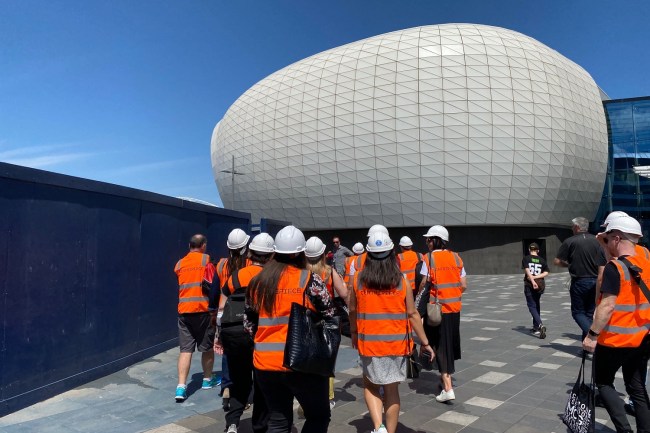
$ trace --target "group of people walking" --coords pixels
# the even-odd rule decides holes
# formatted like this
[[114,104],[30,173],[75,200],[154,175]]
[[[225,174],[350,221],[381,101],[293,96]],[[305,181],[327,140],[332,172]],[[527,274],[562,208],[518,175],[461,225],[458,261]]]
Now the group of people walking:
[[[358,349],[363,373],[364,395],[373,424],[373,432],[394,433],[397,427],[400,405],[398,384],[406,379],[407,363],[414,350],[414,339],[420,342],[420,357],[429,361],[436,360],[441,374],[441,392],[435,398],[442,402],[454,399],[451,376],[454,372],[454,361],[460,358],[460,315],[462,294],[466,287],[464,266],[459,256],[448,249],[449,234],[443,226],[434,226],[424,236],[430,251],[426,254],[413,253],[411,240],[405,236],[399,241],[403,251],[398,254],[386,228],[377,224],[369,229],[366,245],[358,244],[353,247],[353,255],[347,258],[341,257],[338,266],[328,266],[324,242],[315,236],[307,240],[299,229],[287,225],[274,238],[266,233],[257,234],[248,245],[248,235],[236,228],[228,237],[230,256],[214,265],[206,254],[207,239],[201,235],[192,236],[189,253],[175,267],[179,282],[179,333],[181,349],[176,400],[183,401],[186,397],[186,383],[192,352],[197,348],[202,354],[205,389],[214,385],[212,376],[213,350],[224,354],[230,378],[229,392],[230,402],[226,415],[227,433],[236,433],[241,416],[251,397],[253,402],[252,424],[254,432],[290,432],[293,421],[293,401],[297,399],[305,418],[303,432],[327,432],[334,400],[333,378],[295,371],[285,367],[284,352],[292,303],[303,303],[324,319],[349,314],[349,331],[353,346]],[[427,302],[442,304],[442,320],[439,326],[426,325],[421,318],[427,314]]]
[[[287,225],[274,238],[266,233],[257,234],[249,244],[249,235],[237,228],[228,235],[229,257],[213,263],[206,253],[207,239],[202,234],[191,237],[190,252],[175,265],[179,286],[178,321],[180,349],[176,399],[183,402],[192,354],[196,348],[202,354],[203,388],[208,389],[216,385],[212,373],[215,352],[223,353],[229,375],[229,403],[226,414],[228,433],[237,432],[241,415],[251,400],[253,404],[252,424],[254,432],[290,432],[293,421],[293,402],[297,399],[305,418],[303,432],[327,432],[334,401],[333,378],[291,370],[285,366],[284,353],[292,302],[303,304],[325,319],[349,314],[349,333],[353,346],[358,350],[363,377],[364,395],[375,433],[395,433],[400,409],[399,383],[406,379],[408,359],[413,355],[415,339],[420,342],[419,359],[433,361],[440,373],[440,393],[434,397],[439,403],[455,399],[452,377],[456,360],[460,359],[460,317],[462,298],[467,286],[464,265],[459,255],[449,249],[449,234],[445,226],[432,226],[424,236],[429,251],[422,254],[412,250],[414,244],[406,235],[400,239],[398,252],[386,228],[378,224],[369,229],[366,245],[356,244],[351,251],[334,245],[340,252],[331,267],[323,241],[315,236],[307,240],[298,228]],[[613,385],[616,372],[621,368],[626,389],[634,408],[638,432],[650,432],[650,404],[645,384],[650,348],[650,252],[637,244],[643,233],[637,220],[621,212],[614,212],[604,221],[602,232],[595,236],[587,233],[588,221],[582,217],[572,220],[574,235],[563,242],[553,263],[569,267],[572,316],[581,329],[584,351],[594,352],[594,382],[618,433],[631,432],[624,405]],[[536,242],[530,244],[522,262],[525,298],[533,320],[532,334],[545,339],[547,330],[540,313],[540,299],[549,269]],[[439,302],[442,319],[434,326],[426,320],[430,307]]]

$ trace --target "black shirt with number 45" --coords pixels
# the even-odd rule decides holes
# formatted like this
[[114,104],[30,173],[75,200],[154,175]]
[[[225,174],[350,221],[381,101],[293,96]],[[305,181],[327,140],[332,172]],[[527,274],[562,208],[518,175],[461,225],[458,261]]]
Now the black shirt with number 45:
[[[522,260],[522,269],[529,269],[531,275],[535,276],[548,271],[549,269],[545,259],[539,256],[527,255]],[[525,284],[532,287],[532,284],[525,274],[524,279]]]

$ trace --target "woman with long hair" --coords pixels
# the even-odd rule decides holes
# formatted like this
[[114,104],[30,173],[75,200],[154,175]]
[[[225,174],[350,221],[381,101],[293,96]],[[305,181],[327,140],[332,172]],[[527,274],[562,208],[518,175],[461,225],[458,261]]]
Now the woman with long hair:
[[[225,414],[227,429],[227,433],[237,433],[240,419],[245,409],[253,384],[253,342],[244,326],[245,302],[246,292],[251,280],[262,271],[263,267],[272,257],[274,240],[268,233],[260,233],[254,237],[249,246],[248,260],[251,264],[235,271],[231,274],[223,288],[223,293],[227,298],[222,315],[219,338],[228,364],[228,370],[231,378],[229,407]],[[263,397],[259,391],[254,394],[252,422],[254,432],[266,432],[265,406]]]
[[[220,292],[215,297],[219,299],[216,323],[219,326],[226,300],[228,295],[223,289],[232,274],[250,264],[250,262],[247,258],[247,243],[251,236],[242,230],[237,228],[232,230],[229,234],[227,240],[227,245],[229,253],[229,257],[220,259],[214,266],[220,283],[212,286],[212,290]],[[221,385],[222,406],[225,411],[229,410],[231,381],[228,368],[227,355],[223,355],[223,349],[219,339],[215,339],[214,350],[216,354],[222,354],[222,378],[217,381],[216,385]],[[226,296],[219,296],[221,294]]]
[[[388,234],[381,232],[374,232],[369,237],[366,249],[368,253],[363,269],[352,280],[353,290],[350,295],[350,316],[353,347],[358,348],[363,372],[364,388],[364,396],[374,427],[373,433],[394,433],[397,427],[400,405],[398,384],[406,379],[407,362],[412,350],[411,333],[413,329],[422,342],[422,349],[432,361],[434,353],[426,338],[420,316],[415,307],[411,286],[400,271],[393,249],[394,245]],[[382,422],[382,408],[386,416],[385,426]],[[380,394],[380,386],[384,391],[384,401]]]
[[[338,273],[335,268],[326,263],[325,245],[319,237],[312,237],[306,241],[305,253],[307,260],[307,269],[313,273],[319,275],[325,284],[331,297],[337,309],[337,316],[347,315],[346,308],[348,296],[348,289],[343,279]],[[334,377],[330,377],[329,382],[329,393],[330,409],[333,409],[335,405],[334,394]]]
[[287,226],[278,232],[275,238],[273,258],[266,264],[264,268],[249,284],[246,299],[246,325],[254,336],[255,347],[253,355],[256,381],[265,399],[268,410],[268,433],[290,433],[293,420],[293,402],[294,396],[303,408],[306,421],[302,429],[302,433],[326,433],[330,420],[330,409],[328,399],[328,377],[292,371],[283,366],[285,344],[287,339],[289,318],[292,303],[304,303],[307,307],[325,317],[334,317],[335,309],[328,291],[321,278],[307,269],[305,253],[306,242],[303,233],[294,226]]
[[429,251],[424,257],[421,273],[424,276],[416,302],[419,312],[426,311],[426,304],[435,302],[436,295],[441,305],[442,321],[438,326],[430,326],[425,322],[424,328],[427,338],[434,346],[436,353],[436,359],[441,378],[443,389],[436,399],[439,403],[455,399],[451,376],[455,371],[455,360],[461,359],[460,330],[460,313],[462,306],[462,296],[466,289],[465,271],[462,260],[458,254],[448,249],[449,239],[449,234],[446,228],[440,225],[436,225],[431,227],[425,236]]

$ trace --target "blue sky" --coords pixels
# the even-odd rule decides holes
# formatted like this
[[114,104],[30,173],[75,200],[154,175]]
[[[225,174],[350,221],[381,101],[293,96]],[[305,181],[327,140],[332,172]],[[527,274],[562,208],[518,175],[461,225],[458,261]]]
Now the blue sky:
[[5,0],[0,3],[0,160],[175,196],[189,196],[221,205],[210,166],[210,140],[213,128],[233,102],[253,84],[282,67],[323,50],[382,33],[416,26],[456,22],[487,24],[513,29],[539,40],[584,67],[613,99],[650,95],[650,1],[515,0],[339,1],[314,1],[120,0],[107,1]]

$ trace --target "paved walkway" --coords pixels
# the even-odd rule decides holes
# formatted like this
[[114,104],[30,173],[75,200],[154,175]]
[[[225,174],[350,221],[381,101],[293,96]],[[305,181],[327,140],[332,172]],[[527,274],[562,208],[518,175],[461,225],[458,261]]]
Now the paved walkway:
[[[420,378],[400,384],[401,410],[398,432],[475,433],[493,432],[522,433],[568,432],[559,418],[567,399],[567,393],[575,381],[580,363],[579,329],[570,316],[569,298],[566,286],[567,273],[548,277],[547,291],[542,298],[543,319],[548,328],[548,338],[540,340],[529,335],[531,321],[523,295],[523,275],[469,276],[461,320],[462,356],[454,376],[456,400],[449,404],[437,403],[433,398],[439,391],[439,376],[433,372],[424,372]],[[217,433],[225,430],[224,415],[217,389],[205,391],[198,389],[201,377],[199,357],[194,355],[189,399],[180,405],[173,398],[176,379],[177,348],[151,358],[126,369],[0,419],[0,431],[8,433],[29,432],[82,432]],[[360,372],[356,365],[356,353],[346,340],[339,353],[336,381],[336,406],[332,412],[331,432],[368,433],[372,427],[362,395]],[[612,424],[604,409],[598,407],[596,431],[613,432]],[[245,413],[239,432],[250,432],[250,410]],[[624,390],[620,374],[617,380],[617,389]],[[303,421],[296,417],[295,421],[298,431]]]

